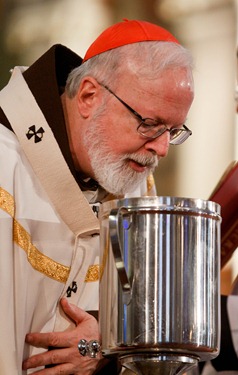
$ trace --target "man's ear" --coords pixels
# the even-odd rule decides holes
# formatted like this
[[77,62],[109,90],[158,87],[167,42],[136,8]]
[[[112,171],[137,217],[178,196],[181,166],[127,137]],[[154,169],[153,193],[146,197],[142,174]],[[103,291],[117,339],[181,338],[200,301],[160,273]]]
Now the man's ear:
[[80,84],[77,95],[77,102],[79,113],[85,118],[89,117],[94,106],[99,103],[100,86],[96,80],[92,77],[88,76],[83,78]]

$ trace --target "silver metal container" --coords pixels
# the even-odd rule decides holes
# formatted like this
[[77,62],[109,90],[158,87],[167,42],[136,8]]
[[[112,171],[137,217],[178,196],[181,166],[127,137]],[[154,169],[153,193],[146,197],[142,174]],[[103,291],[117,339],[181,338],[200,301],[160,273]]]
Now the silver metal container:
[[219,313],[220,257],[220,206],[214,202],[197,199],[170,197],[144,197],[116,200],[104,203],[100,211],[101,235],[101,249],[100,264],[101,268],[100,289],[99,321],[102,340],[102,350],[105,357],[117,356],[123,365],[140,374],[177,374],[183,372],[198,362],[214,358],[219,353],[220,319]]

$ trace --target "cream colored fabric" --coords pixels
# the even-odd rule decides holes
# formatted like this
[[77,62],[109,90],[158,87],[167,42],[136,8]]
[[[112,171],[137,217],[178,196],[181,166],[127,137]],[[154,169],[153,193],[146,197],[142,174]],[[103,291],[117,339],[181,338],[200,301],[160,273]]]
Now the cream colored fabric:
[[[13,71],[11,79],[6,87],[0,93],[0,104],[16,134],[23,149],[34,170],[55,206],[57,210],[72,231],[77,235],[99,232],[99,224],[88,203],[78,187],[66,164],[51,130],[37,104],[22,75],[21,69],[17,66]],[[30,126],[35,125],[36,129],[43,128],[44,132],[42,141],[34,144],[34,139],[29,140],[26,135]],[[83,216],[78,214],[81,211],[85,212]]]
[[[0,375],[16,375],[27,374],[21,370],[23,359],[41,350],[30,347],[24,343],[26,332],[38,332],[61,331],[69,328],[70,324],[59,308],[59,299],[67,294],[67,289],[72,287],[74,281],[77,286],[77,291],[72,291],[69,301],[86,310],[98,310],[99,269],[99,221],[71,175],[51,131],[24,80],[20,68],[16,68],[8,86],[0,92],[0,104],[14,129],[16,135],[0,124],[0,262],[1,266],[0,279],[0,298],[1,302],[0,317]],[[35,144],[25,136],[31,124],[44,129],[43,140]],[[153,180],[149,180],[133,196],[147,195],[153,191]]]
[[62,330],[68,328],[69,324],[63,315],[58,312],[58,302],[61,296],[66,296],[67,289],[71,286],[73,281],[77,283],[77,293],[72,293],[70,301],[86,310],[98,310],[98,278],[84,282],[87,273],[91,266],[99,262],[98,236],[75,236],[58,214],[41,185],[24,154],[20,149],[15,135],[0,125],[0,158],[1,162],[0,175],[0,262],[1,266],[0,279],[0,298],[1,302],[0,317],[0,374],[21,374],[21,364],[23,359],[35,351],[24,344],[26,332],[34,331],[45,332],[55,330]]
[[[0,260],[1,264],[0,283],[0,298],[1,302],[0,317],[0,374],[22,374],[22,360],[36,351],[24,344],[26,332],[35,331],[43,332],[68,329],[69,323],[63,314],[59,312],[58,302],[74,281],[77,285],[77,293],[72,292],[70,301],[86,310],[98,310],[98,278],[87,277],[88,282],[84,282],[89,269],[99,262],[98,236],[90,236],[99,232],[99,223],[90,206],[71,175],[64,161],[54,137],[23,79],[20,69],[16,69],[7,87],[0,94],[0,104],[21,141],[20,147],[17,137],[4,127],[0,126],[0,241]],[[43,141],[37,144],[31,143],[26,136],[29,126],[34,125],[43,127],[45,131]]]

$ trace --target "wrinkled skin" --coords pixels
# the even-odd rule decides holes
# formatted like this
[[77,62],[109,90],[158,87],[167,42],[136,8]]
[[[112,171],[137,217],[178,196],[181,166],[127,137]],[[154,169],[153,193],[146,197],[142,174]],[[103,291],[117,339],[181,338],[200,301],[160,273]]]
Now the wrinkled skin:
[[61,305],[64,311],[71,320],[75,322],[76,327],[72,330],[68,332],[33,333],[26,335],[26,342],[37,347],[47,348],[51,346],[56,349],[35,355],[27,359],[23,363],[23,370],[53,364],[56,366],[34,372],[35,375],[59,375],[57,374],[91,375],[97,368],[104,367],[102,366],[108,362],[99,354],[96,359],[81,356],[77,347],[79,340],[83,338],[89,341],[93,339],[99,340],[98,324],[95,318],[74,305],[68,303],[67,299],[63,298],[61,301]]

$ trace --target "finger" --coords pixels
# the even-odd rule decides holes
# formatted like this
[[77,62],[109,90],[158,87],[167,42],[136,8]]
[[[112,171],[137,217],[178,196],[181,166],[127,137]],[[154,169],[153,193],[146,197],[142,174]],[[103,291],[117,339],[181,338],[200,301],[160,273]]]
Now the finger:
[[74,339],[70,334],[70,332],[50,332],[48,333],[29,333],[27,334],[25,339],[26,343],[39,348],[43,348],[47,349],[49,347],[55,347],[64,348],[68,347],[73,346],[72,340]]
[[61,304],[61,306],[66,315],[78,325],[79,324],[84,320],[90,319],[93,317],[87,313],[83,310],[76,306],[72,304],[70,304],[66,298],[62,298],[60,302]]
[[[72,359],[76,356],[78,356],[78,351],[73,349],[58,349],[56,350],[49,351],[35,355],[34,355],[25,360],[22,365],[23,370],[25,370],[42,366],[50,365],[54,365],[70,363],[73,365],[73,363]],[[72,367],[71,365],[71,371],[73,368],[73,366]]]
[[[72,374],[76,375],[76,374],[72,368],[72,365],[67,363],[65,364],[59,364],[51,368],[43,369],[41,369],[37,371],[31,372],[32,374],[37,375],[55,375],[59,374],[66,375],[72,375]],[[77,371],[77,374],[79,374],[82,375],[81,371],[78,373]],[[90,375],[90,373],[86,374],[86,372],[84,375]]]
[[40,367],[44,367],[48,365],[53,365],[53,367],[49,367],[45,369],[34,372],[34,375],[45,375],[68,374],[79,374],[77,373],[87,375],[92,374],[99,364],[100,360],[96,358],[94,359],[80,356],[77,350],[63,349],[58,349],[51,352],[42,353],[35,355],[27,359],[23,362],[22,369],[26,371],[27,370]]

